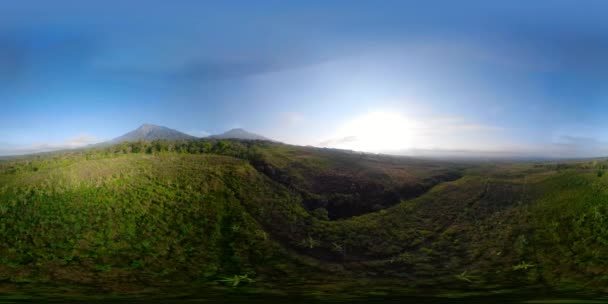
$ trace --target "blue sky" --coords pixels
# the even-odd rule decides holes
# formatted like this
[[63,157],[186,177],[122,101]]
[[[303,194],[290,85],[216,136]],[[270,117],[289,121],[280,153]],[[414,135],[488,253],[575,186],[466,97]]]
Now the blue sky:
[[145,123],[164,125],[198,136],[240,127],[289,143],[402,154],[422,155],[449,151],[561,157],[608,156],[608,41],[608,24],[604,16],[608,6],[605,1],[411,1],[10,1],[0,1],[0,155],[73,147],[114,138]]

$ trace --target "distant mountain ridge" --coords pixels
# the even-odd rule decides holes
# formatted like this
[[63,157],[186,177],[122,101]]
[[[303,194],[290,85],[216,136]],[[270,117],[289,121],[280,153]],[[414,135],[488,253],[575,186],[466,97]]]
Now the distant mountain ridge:
[[113,139],[108,143],[118,143],[131,141],[146,140],[156,140],[160,139],[173,140],[181,140],[196,139],[196,137],[183,133],[179,131],[162,126],[159,126],[151,124],[143,124],[138,128],[119,137]]
[[[187,140],[200,138],[166,127],[146,123],[136,129],[109,141],[95,145],[95,146],[113,144],[125,142],[144,140],[150,141],[153,140]],[[235,128],[220,134],[208,136],[202,138],[219,139],[229,139],[252,140],[271,140],[263,136],[249,132],[241,128]]]
[[247,131],[241,128],[235,128],[220,134],[209,136],[209,138],[226,139],[232,139],[253,140],[270,140],[270,139],[260,135],[253,133]]

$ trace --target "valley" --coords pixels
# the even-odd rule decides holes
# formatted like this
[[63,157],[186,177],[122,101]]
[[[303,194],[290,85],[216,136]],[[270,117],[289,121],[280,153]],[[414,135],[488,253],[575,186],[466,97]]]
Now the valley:
[[608,267],[606,260],[608,181],[603,173],[608,164],[605,160],[559,162],[465,162],[422,159],[287,145],[276,142],[213,139],[137,141],[87,149],[12,158],[0,161],[0,251],[0,281],[10,284],[63,283],[126,294],[147,288],[193,287],[268,288],[279,290],[305,283],[310,292],[346,288],[365,282],[371,293],[377,285],[406,290],[433,290],[482,293],[535,286],[542,289],[605,292]]

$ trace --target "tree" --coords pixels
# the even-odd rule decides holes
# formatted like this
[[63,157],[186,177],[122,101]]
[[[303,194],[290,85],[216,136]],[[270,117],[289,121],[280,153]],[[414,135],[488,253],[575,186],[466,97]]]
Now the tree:
[[312,211],[311,214],[311,215],[320,220],[329,220],[329,215],[327,209],[320,207],[322,208],[317,208]]

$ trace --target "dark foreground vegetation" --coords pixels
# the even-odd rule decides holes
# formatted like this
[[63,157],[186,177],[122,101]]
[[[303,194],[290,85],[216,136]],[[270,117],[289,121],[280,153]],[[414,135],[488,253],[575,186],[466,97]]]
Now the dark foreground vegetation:
[[0,161],[0,291],[15,292],[23,284],[63,284],[127,294],[151,288],[193,288],[217,286],[287,290],[292,286],[305,286],[308,290],[328,293],[349,290],[377,292],[377,288],[415,292],[425,290],[478,293],[536,287],[557,292],[572,290],[607,293],[608,279],[608,177],[603,173],[608,164],[605,160],[558,163],[455,163],[294,146],[262,141],[197,140],[125,143],[108,147],[22,157]]

